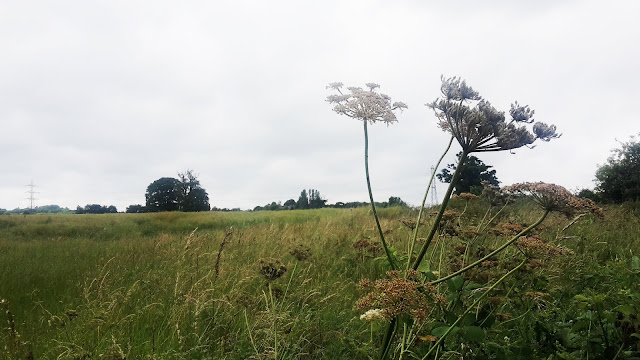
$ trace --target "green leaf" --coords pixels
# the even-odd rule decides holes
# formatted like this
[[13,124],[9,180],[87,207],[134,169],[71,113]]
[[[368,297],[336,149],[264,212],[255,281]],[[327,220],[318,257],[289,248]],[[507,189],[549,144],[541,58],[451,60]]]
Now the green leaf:
[[481,328],[477,326],[467,326],[462,329],[462,334],[465,339],[472,342],[481,342],[484,340],[485,336],[485,331]]
[[465,325],[471,325],[475,323],[476,322],[476,318],[475,314],[471,313],[467,313],[464,317],[462,321],[462,324]]
[[[434,328],[432,331],[432,335],[437,337],[440,338],[444,335],[449,328],[449,326],[442,326],[440,327]],[[449,334],[449,335],[453,335],[457,333],[460,329],[460,328],[456,326],[452,330]]]
[[430,265],[427,261],[422,261],[424,262],[421,262],[417,269],[419,271],[423,273],[431,272]]
[[582,301],[584,302],[589,301],[589,298],[585,297],[587,296],[581,295],[575,295],[574,298],[574,300],[578,301]]
[[625,315],[629,315],[634,313],[635,312],[633,308],[629,305],[622,305],[617,308],[617,311]]
[[483,287],[483,285],[475,283],[470,283],[464,286],[465,291],[466,290],[475,290]]
[[631,265],[632,269],[632,270],[636,271],[640,271],[640,257],[636,256],[633,256]]
[[464,280],[460,275],[459,275],[452,278],[447,281],[447,284],[450,290],[454,291],[458,291],[462,289],[463,288]]

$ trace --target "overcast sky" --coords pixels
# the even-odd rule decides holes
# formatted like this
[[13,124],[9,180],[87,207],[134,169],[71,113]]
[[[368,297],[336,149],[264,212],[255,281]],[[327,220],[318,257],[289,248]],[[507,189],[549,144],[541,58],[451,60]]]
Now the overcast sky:
[[[56,204],[71,208],[92,203],[115,206],[122,212],[129,204],[144,204],[146,187],[159,177],[176,177],[178,171],[193,169],[210,196],[212,206],[247,208],[297,197],[303,188],[316,188],[329,202],[366,200],[362,122],[334,114],[326,101],[328,82],[340,81],[351,87],[378,82],[382,92],[409,105],[393,126],[376,124],[370,128],[370,169],[376,201],[397,195],[412,205],[421,203],[430,169],[450,138],[437,127],[435,116],[423,105],[439,96],[440,76],[460,76],[499,109],[508,111],[511,101],[530,105],[536,112],[536,120],[556,124],[563,137],[531,149],[477,155],[486,163],[494,166],[503,185],[523,181],[546,181],[574,189],[593,186],[594,171],[610,157],[610,150],[640,131],[637,102],[640,97],[640,28],[637,24],[639,1],[510,1],[352,1],[348,0],[302,1],[34,1],[0,1],[0,150],[3,170],[0,179],[0,208],[29,207],[27,183],[37,184],[36,205]],[[456,144],[444,161],[452,163],[460,146]],[[440,197],[447,186],[439,183]]]

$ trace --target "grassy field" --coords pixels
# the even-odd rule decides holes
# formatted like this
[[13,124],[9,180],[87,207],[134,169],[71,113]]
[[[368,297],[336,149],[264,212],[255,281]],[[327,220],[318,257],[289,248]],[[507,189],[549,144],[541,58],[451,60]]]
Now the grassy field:
[[[309,359],[375,359],[386,323],[361,321],[356,304],[368,291],[357,284],[363,279],[382,279],[388,270],[369,208],[243,213],[187,213],[0,216],[0,299],[5,299],[0,340],[0,355],[8,359],[244,359],[248,358]],[[547,253],[528,256],[528,264],[493,290],[469,315],[436,356],[442,359],[502,359],[639,359],[640,321],[640,211],[631,206],[608,207],[603,221],[586,215],[564,230],[571,220],[554,214],[535,231],[547,246]],[[507,206],[489,225],[484,222],[500,210],[479,200],[466,203],[458,199],[450,204],[453,211],[426,257],[429,275],[448,273],[506,241],[511,227],[532,224],[541,212],[529,203]],[[440,284],[437,290],[448,303],[435,308],[411,344],[415,357],[421,358],[439,328],[475,298],[478,291],[515,266],[523,254],[518,245],[499,255],[497,260],[455,281]],[[406,254],[415,210],[396,207],[380,210],[382,227],[401,262]]]

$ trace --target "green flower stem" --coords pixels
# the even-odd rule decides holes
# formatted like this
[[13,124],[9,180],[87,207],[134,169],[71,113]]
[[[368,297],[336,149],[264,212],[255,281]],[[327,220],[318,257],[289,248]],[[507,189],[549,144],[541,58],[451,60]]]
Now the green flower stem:
[[414,248],[417,237],[421,219],[424,211],[426,200],[437,170],[439,168],[440,164],[444,157],[448,152],[453,142],[454,138],[452,135],[447,147],[439,159],[431,175],[418,215],[412,239],[410,245],[406,269],[408,270],[411,263]]
[[366,179],[368,190],[370,200],[373,213],[376,223],[379,235],[380,238],[387,257],[392,270],[397,270],[395,265],[390,251],[385,240],[381,227],[377,213],[372,193],[370,182],[369,170],[368,161],[368,139],[367,120],[363,121],[364,125],[365,147],[365,165]]
[[387,356],[390,350],[391,346],[391,341],[395,333],[397,322],[397,318],[393,318],[387,328],[387,329],[381,350],[379,359],[384,360]]
[[490,253],[482,258],[467,266],[449,275],[431,282],[428,284],[434,285],[442,282],[454,277],[471,269],[472,268],[477,266],[500,252],[506,248],[522,236],[523,236],[536,227],[546,218],[550,211],[549,210],[545,210],[544,214],[534,223],[513,237],[508,241],[495,250]]
[[445,195],[439,211],[433,224],[430,232],[427,238],[425,243],[422,247],[412,267],[413,270],[417,270],[425,255],[438,229],[439,224],[445,211],[452,192],[459,177],[463,164],[469,154],[463,150],[450,184]]
[[462,320],[465,316],[467,314],[475,308],[483,298],[487,296],[493,289],[505,279],[513,273],[519,269],[527,262],[525,258],[520,264],[510,271],[504,275],[498,280],[477,299],[467,308],[447,330],[437,341],[431,348],[428,352],[422,359],[423,360],[427,358],[431,353],[441,345],[444,340],[449,334]]

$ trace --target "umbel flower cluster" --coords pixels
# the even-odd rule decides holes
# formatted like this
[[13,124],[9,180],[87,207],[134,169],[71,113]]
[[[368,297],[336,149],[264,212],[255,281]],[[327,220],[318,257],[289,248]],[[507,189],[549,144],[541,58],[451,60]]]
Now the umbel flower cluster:
[[387,271],[387,279],[379,279],[372,283],[366,279],[362,280],[360,285],[367,288],[371,288],[372,291],[359,300],[356,305],[356,310],[367,310],[360,319],[369,321],[377,319],[384,319],[389,320],[403,314],[409,316],[418,321],[422,321],[426,320],[431,310],[431,299],[444,303],[445,302],[437,293],[435,287],[425,284],[421,280],[418,272],[414,270],[409,270],[406,277],[401,277],[399,271]]
[[570,193],[567,189],[561,186],[553,184],[549,184],[541,182],[526,182],[522,183],[517,183],[503,188],[502,192],[513,194],[522,194],[531,196],[534,201],[541,206],[544,210],[561,212],[568,216],[574,215],[577,213],[586,213],[590,212],[599,217],[603,217],[603,213],[602,209],[589,199],[579,198]]
[[391,99],[388,95],[380,93],[375,90],[380,86],[374,83],[367,83],[368,90],[364,90],[359,87],[348,87],[349,93],[345,95],[342,91],[343,83],[335,82],[330,84],[326,87],[335,90],[339,93],[328,96],[326,100],[330,103],[334,105],[333,110],[337,113],[356,119],[368,122],[372,124],[376,122],[383,122],[389,124],[398,121],[393,111],[398,110],[406,109],[407,105],[401,102],[397,102],[391,103]]
[[[439,126],[444,130],[450,133],[455,137],[466,153],[509,150],[515,149],[532,144],[537,139],[545,141],[560,137],[556,132],[556,127],[539,122],[534,123],[534,111],[527,106],[520,106],[517,102],[512,104],[509,112],[511,119],[508,123],[504,113],[495,108],[462,80],[456,77],[448,78],[443,77],[441,88],[442,97],[426,105],[433,110],[439,120]],[[533,122],[532,132],[526,127]]]

